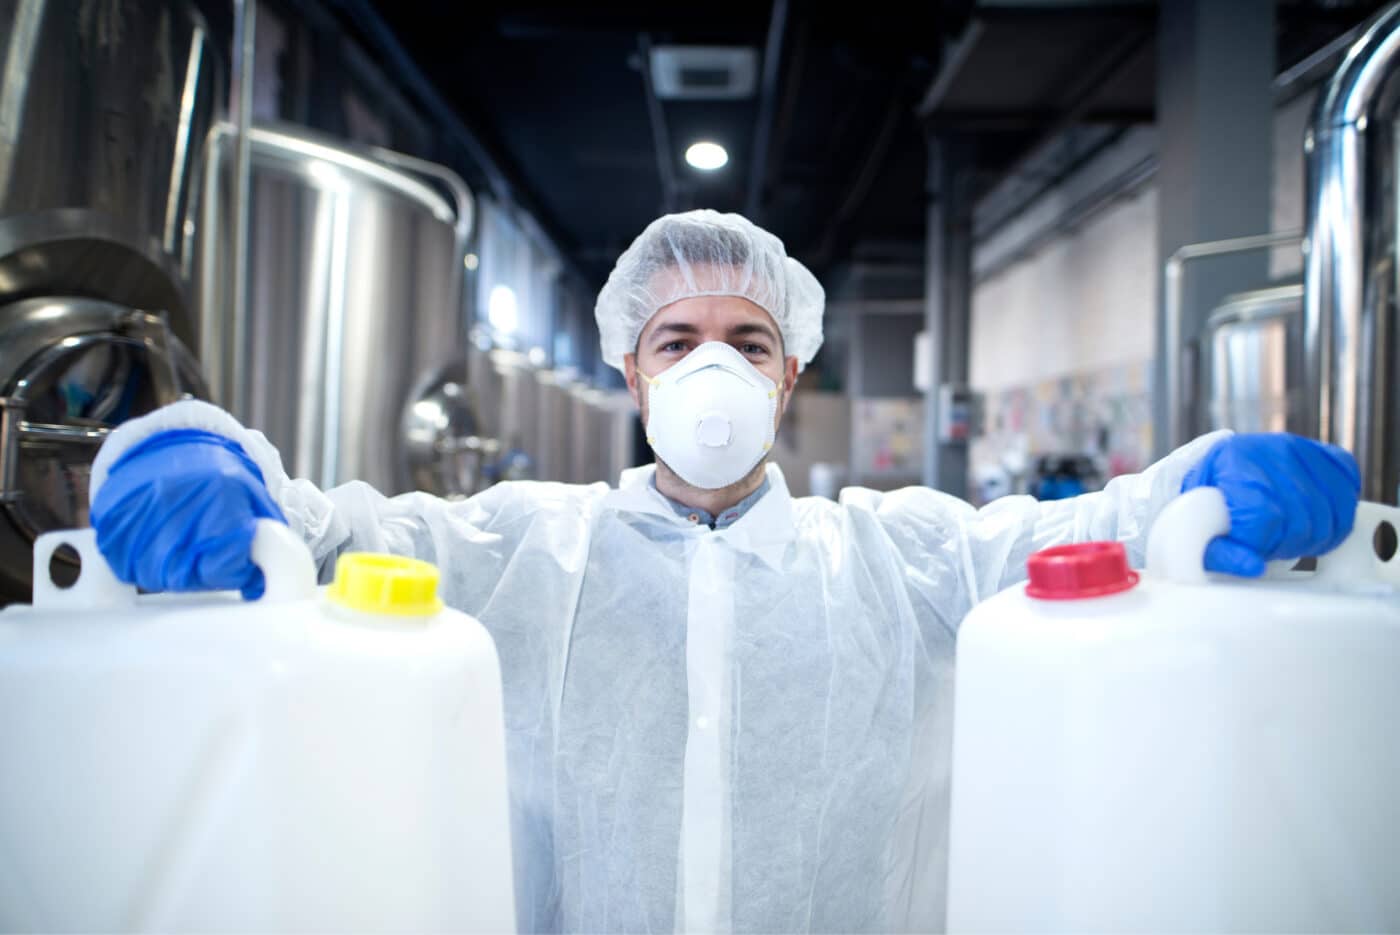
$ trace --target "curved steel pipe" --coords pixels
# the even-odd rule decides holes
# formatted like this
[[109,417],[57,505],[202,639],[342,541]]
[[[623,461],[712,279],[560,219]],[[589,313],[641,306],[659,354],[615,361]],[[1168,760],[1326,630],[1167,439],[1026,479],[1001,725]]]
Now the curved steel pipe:
[[1364,498],[1394,503],[1400,472],[1393,429],[1397,408],[1394,365],[1396,248],[1396,169],[1395,118],[1400,109],[1400,83],[1391,80],[1400,68],[1400,2],[1379,13],[1365,29],[1323,91],[1305,141],[1307,168],[1304,327],[1307,432],[1351,450],[1362,467]]
[[1183,282],[1187,263],[1201,259],[1295,245],[1302,237],[1301,231],[1292,230],[1281,232],[1183,245],[1164,264],[1165,374],[1165,394],[1168,401],[1166,435],[1166,444],[1159,452],[1159,457],[1186,443],[1201,426],[1187,426],[1187,411],[1197,399],[1199,379],[1186,380],[1183,373],[1182,353],[1186,343],[1182,332]]

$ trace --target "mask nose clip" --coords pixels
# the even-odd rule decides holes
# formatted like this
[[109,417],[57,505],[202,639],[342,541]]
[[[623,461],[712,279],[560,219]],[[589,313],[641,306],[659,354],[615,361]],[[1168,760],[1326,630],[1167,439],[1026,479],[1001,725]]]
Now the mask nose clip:
[[700,446],[710,448],[722,448],[729,445],[732,437],[732,427],[729,417],[721,412],[713,410],[703,413],[696,424],[696,440]]

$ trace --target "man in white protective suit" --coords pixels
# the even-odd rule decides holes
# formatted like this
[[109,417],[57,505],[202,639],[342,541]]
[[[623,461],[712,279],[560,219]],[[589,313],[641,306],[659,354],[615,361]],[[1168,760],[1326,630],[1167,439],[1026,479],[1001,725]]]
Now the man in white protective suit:
[[[510,481],[456,503],[415,492],[390,499],[358,481],[326,492],[288,475],[267,439],[208,403],[181,402],[119,427],[100,451],[92,476],[93,519],[101,548],[121,577],[154,591],[236,587],[256,595],[262,578],[246,557],[257,517],[280,516],[308,543],[326,580],[341,552],[365,549],[414,556],[439,566],[445,603],[480,619],[495,640],[503,669],[518,907],[523,931],[937,931],[944,923],[955,636],[972,605],[1023,578],[1032,551],[1080,540],[1120,540],[1140,567],[1152,518],[1183,489],[1188,473],[1221,487],[1241,528],[1269,528],[1254,539],[1219,540],[1224,569],[1256,573],[1283,549],[1320,551],[1349,532],[1356,501],[1354,462],[1342,451],[1292,436],[1212,436],[1196,440],[1140,474],[1114,479],[1103,491],[1049,504],[1012,496],[979,510],[939,491],[846,489],[838,501],[793,497],[768,455],[799,375],[822,343],[823,289],[775,237],[738,216],[697,210],[654,221],[619,259],[595,307],[605,361],[624,371],[657,463],[624,472],[617,487]],[[1295,503],[1327,501],[1301,518]]]

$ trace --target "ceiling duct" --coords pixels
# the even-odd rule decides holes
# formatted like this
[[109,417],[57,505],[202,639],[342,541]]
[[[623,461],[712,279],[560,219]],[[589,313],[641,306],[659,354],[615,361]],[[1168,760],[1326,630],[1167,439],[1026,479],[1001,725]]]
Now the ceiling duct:
[[650,66],[655,95],[661,100],[733,100],[751,98],[756,91],[758,56],[756,48],[737,46],[695,46],[657,45],[650,49]]

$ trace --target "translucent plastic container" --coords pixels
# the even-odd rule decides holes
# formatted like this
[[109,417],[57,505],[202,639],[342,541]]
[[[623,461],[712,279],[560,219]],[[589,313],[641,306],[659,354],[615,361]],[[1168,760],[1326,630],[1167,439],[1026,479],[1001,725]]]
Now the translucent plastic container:
[[1218,490],[1201,489],[1175,501],[1153,527],[1146,572],[1137,580],[1116,543],[1066,547],[1031,558],[1031,584],[1010,589],[977,607],[960,630],[957,666],[948,923],[950,931],[1086,932],[1397,931],[1400,925],[1400,558],[1390,556],[1400,511],[1363,503],[1353,536],[1309,574],[1274,571],[1260,582],[1206,575],[1201,562],[1208,540],[1228,531],[1228,515]]
[[[342,556],[335,585],[318,593],[308,551],[284,526],[265,521],[259,527],[252,556],[268,577],[266,595],[250,604],[234,594],[142,596],[117,581],[96,550],[92,530],[49,534],[35,545],[35,604],[0,611],[0,931],[512,931],[515,926],[499,666],[492,641],[478,622],[439,604],[433,566],[382,556]],[[76,585],[61,591],[48,580],[50,556],[64,542],[78,549],[84,570]]]

